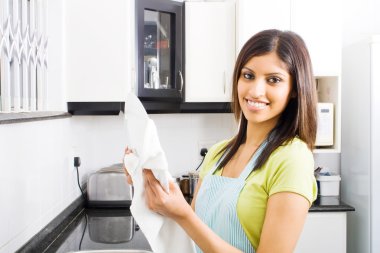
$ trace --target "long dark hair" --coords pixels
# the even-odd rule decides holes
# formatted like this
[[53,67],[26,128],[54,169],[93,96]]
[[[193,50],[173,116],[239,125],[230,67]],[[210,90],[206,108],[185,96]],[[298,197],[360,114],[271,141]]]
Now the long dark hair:
[[245,143],[248,122],[241,110],[238,97],[237,86],[241,71],[245,64],[253,57],[275,52],[282,61],[287,65],[288,71],[292,79],[292,91],[295,95],[289,101],[285,109],[282,113],[275,127],[269,133],[270,139],[258,158],[253,170],[261,167],[268,159],[271,153],[280,146],[287,143],[297,136],[306,143],[310,150],[313,149],[316,137],[317,123],[316,105],[317,101],[316,92],[316,87],[313,75],[311,62],[309,54],[305,44],[301,37],[294,32],[286,31],[273,30],[265,30],[256,34],[247,41],[239,53],[235,66],[233,75],[232,104],[231,104],[236,120],[239,121],[239,130],[237,134],[220,152],[226,152],[217,169],[224,167],[237,151],[241,144]]

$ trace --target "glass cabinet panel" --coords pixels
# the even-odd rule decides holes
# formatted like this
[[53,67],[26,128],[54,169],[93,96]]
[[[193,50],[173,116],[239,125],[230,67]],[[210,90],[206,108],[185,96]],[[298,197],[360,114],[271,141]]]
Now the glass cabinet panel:
[[167,13],[157,12],[159,11],[144,10],[144,83],[144,88],[151,89],[166,89],[175,88],[171,79],[171,72],[173,53],[170,52],[171,48],[171,15]]
[[143,100],[181,101],[184,82],[182,67],[182,11],[183,3],[174,1],[145,0],[136,1],[137,31],[137,39],[138,93],[138,97]]

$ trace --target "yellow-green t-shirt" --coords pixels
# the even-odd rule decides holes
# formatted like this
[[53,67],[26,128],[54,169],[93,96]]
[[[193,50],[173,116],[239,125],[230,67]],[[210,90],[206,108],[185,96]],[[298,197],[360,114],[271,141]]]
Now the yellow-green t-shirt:
[[[277,148],[270,156],[266,163],[260,168],[252,172],[246,180],[246,184],[239,196],[237,206],[237,214],[247,237],[256,250],[258,246],[264,221],[268,198],[272,195],[279,192],[293,192],[302,195],[308,200],[311,205],[317,196],[317,187],[314,175],[314,162],[313,155],[304,142],[298,138],[294,138],[291,142]],[[225,140],[214,145],[207,154],[201,168],[200,176],[201,180],[215,165],[221,155],[215,156],[229,141]],[[222,170],[218,170],[214,175],[221,175]]]

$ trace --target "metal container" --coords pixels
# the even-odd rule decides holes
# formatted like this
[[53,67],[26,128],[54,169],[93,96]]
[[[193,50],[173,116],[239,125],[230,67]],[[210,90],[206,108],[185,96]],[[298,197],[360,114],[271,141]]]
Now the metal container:
[[198,172],[190,172],[186,175],[183,175],[181,180],[180,181],[180,188],[184,196],[192,198],[197,184],[199,179],[199,175]]
[[90,175],[88,179],[87,186],[87,193],[88,201],[87,203],[89,207],[130,207],[133,193],[133,187],[127,183],[127,179],[123,169],[122,170],[122,165],[117,164],[109,167],[104,168]]
[[193,196],[193,195],[195,191],[199,178],[199,173],[197,172],[189,172],[189,194],[192,198]]
[[181,180],[180,183],[180,188],[184,196],[189,196],[190,194],[190,183],[189,176],[187,175],[183,175]]

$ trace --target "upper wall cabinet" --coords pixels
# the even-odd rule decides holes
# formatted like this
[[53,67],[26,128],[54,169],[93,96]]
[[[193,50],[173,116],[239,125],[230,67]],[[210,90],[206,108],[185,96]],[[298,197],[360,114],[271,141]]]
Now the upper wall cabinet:
[[236,8],[236,50],[238,54],[246,41],[252,36],[258,32],[263,30],[275,28],[281,30],[290,30],[290,6],[291,8],[290,0],[267,0],[263,1],[257,0],[238,0]]
[[137,64],[137,81],[138,87],[137,94],[140,100],[181,102],[184,83],[184,79],[182,66],[183,60],[183,28],[182,24],[183,14],[183,2],[164,0],[136,0],[136,10]]
[[218,2],[185,2],[185,29],[186,33],[185,40],[185,50],[186,68],[185,81],[185,102],[227,102],[231,101],[231,91],[232,75],[235,59],[235,3],[232,1],[222,1]]
[[341,63],[341,38],[342,34],[341,21],[341,0],[268,0],[264,1],[250,0],[237,0],[237,51],[239,51],[244,43],[253,35],[261,30],[274,28],[282,30],[290,30],[299,34],[304,40],[309,50],[311,57],[315,76],[336,76],[340,75]]
[[130,42],[134,40],[131,36],[131,17],[130,12],[132,9],[131,5],[133,1],[117,0],[112,1],[112,5],[108,0],[67,0],[65,3],[65,25],[66,46],[65,53],[66,57],[65,61],[67,90],[67,102],[93,102],[124,101],[131,79]]
[[342,6],[340,0],[291,0],[291,30],[301,35],[308,47],[312,61],[315,76],[337,76],[341,74],[341,64],[342,26],[341,22],[342,18],[341,13]]

